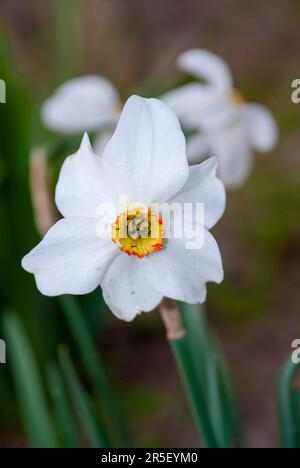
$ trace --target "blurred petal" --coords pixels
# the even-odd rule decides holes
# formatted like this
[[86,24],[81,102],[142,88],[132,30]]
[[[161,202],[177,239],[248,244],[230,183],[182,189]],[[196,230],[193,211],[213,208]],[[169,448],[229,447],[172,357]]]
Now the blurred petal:
[[133,95],[127,102],[121,115],[116,131],[106,147],[103,155],[104,167],[109,173],[109,178],[114,181],[114,190],[121,195],[127,194],[130,202],[140,202],[148,204],[152,202],[167,200],[183,186],[188,176],[188,168],[185,145],[185,139],[178,120],[174,113],[164,104],[160,101],[155,99],[144,99]]
[[249,104],[245,106],[245,116],[246,124],[248,127],[249,136],[253,146],[257,150],[263,152],[267,152],[273,149],[276,144],[278,140],[278,132],[277,125],[271,113],[264,106],[257,104]]
[[204,113],[210,108],[215,106],[219,99],[219,95],[214,88],[196,83],[191,83],[172,90],[161,97],[162,101],[172,109],[183,123],[188,126],[198,126]]
[[177,62],[178,67],[184,71],[206,81],[211,85],[215,87],[218,91],[225,92],[229,91],[232,87],[232,77],[228,66],[220,57],[206,50],[200,49],[192,49],[183,53],[178,57]]
[[224,183],[227,188],[238,188],[245,182],[251,171],[253,163],[253,155],[247,129],[241,120],[234,125],[225,130],[211,135],[212,150],[218,160],[218,174],[220,178]]
[[214,87],[201,85],[196,83],[192,83],[176,89],[162,96],[162,100],[173,110],[184,125],[190,128],[199,128],[208,131],[215,129],[220,128],[229,123],[234,119],[239,111],[232,103],[230,98],[230,94],[219,93]]
[[198,119],[199,123],[199,128],[204,132],[222,131],[226,127],[231,126],[236,120],[240,119],[241,111],[239,107],[233,106],[228,96],[222,96],[215,105],[210,107],[206,112],[201,113]]
[[81,216],[96,217],[99,203],[112,201],[113,197],[111,193],[107,178],[102,167],[102,159],[93,153],[87,134],[83,138],[81,145],[77,153],[69,157],[64,161],[56,188],[56,205],[64,217],[76,217]]
[[53,96],[46,100],[42,108],[42,118],[46,126],[55,131],[63,133],[69,134],[98,129],[102,125],[106,124],[116,119],[118,115],[119,97],[115,87],[107,80],[100,76],[85,76],[70,80],[58,88]]
[[187,182],[181,190],[170,202],[191,203],[204,203],[204,220],[205,226],[209,229],[214,226],[223,214],[224,213],[226,200],[224,185],[216,176],[217,166],[217,159],[213,156],[199,165],[190,166],[190,174]]
[[206,284],[209,280],[220,284],[223,278],[223,268],[219,250],[216,242],[211,234],[205,228],[204,237],[204,245],[199,249],[195,249],[187,250],[185,243],[185,239],[168,239],[164,249],[145,258],[146,273],[146,277],[153,288],[164,296],[190,303],[204,302],[206,297]]
[[206,134],[202,133],[198,133],[189,137],[187,140],[187,156],[189,164],[193,164],[198,163],[209,153],[210,149],[210,139]]
[[42,241],[27,255],[22,259],[22,265],[25,270],[35,275],[37,286],[41,293],[50,296],[54,296],[64,294],[86,294],[94,290],[100,283],[101,276],[105,267],[113,258],[114,253],[117,249],[110,239],[101,239],[97,236],[96,229],[96,223],[94,219],[86,218],[74,218],[70,219],[63,219],[57,222],[48,232]]
[[129,322],[142,312],[148,312],[153,310],[162,300],[162,295],[154,290],[150,285],[147,280],[144,273],[144,264],[143,260],[120,253],[115,259],[109,267],[105,275],[101,284],[103,291],[103,297],[112,311],[118,318]]

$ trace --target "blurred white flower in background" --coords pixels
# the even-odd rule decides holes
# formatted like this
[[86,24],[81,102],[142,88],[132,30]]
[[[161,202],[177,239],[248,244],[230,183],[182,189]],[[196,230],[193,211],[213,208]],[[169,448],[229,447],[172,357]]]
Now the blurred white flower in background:
[[161,99],[177,114],[183,125],[197,132],[189,137],[187,147],[188,159],[191,164],[201,161],[208,155],[214,154],[218,159],[218,174],[228,188],[234,188],[240,186],[247,178],[252,168],[254,151],[267,152],[273,148],[277,141],[277,126],[270,112],[264,107],[258,104],[249,104],[245,102],[241,94],[234,89],[232,77],[229,68],[222,59],[206,50],[194,49],[185,52],[178,57],[177,64],[181,70],[202,80],[204,82],[194,82],[180,87],[164,95]]
[[[178,120],[174,113],[161,101],[133,96],[127,101],[114,134],[106,146],[102,156],[93,154],[87,135],[84,137],[80,148],[76,154],[67,158],[62,167],[56,190],[56,205],[64,217],[51,228],[41,242],[21,261],[24,269],[34,274],[38,288],[43,294],[51,296],[63,294],[87,294],[100,285],[106,302],[117,317],[129,321],[142,311],[151,311],[158,305],[164,296],[190,303],[204,302],[206,295],[206,285],[208,281],[221,282],[223,278],[222,262],[217,244],[208,230],[214,226],[223,213],[225,206],[225,193],[223,184],[216,176],[216,159],[212,158],[199,165],[188,167],[186,155],[185,139]],[[150,210],[141,214],[135,206],[142,203],[149,207],[151,203],[203,203],[205,211],[204,223],[201,227],[204,233],[204,241],[201,248],[194,250],[186,249],[186,238],[164,238],[164,213],[159,214],[157,235],[154,239],[147,230],[147,236],[138,235],[141,231],[132,230],[131,216],[145,216],[140,225],[144,232],[146,217],[152,215]],[[113,221],[111,233],[105,237],[99,235],[99,206],[109,202],[116,207],[118,215]],[[125,194],[128,200],[128,212],[120,213],[118,201]],[[123,218],[128,236],[124,238],[119,237],[120,223]],[[196,221],[191,216],[187,221],[192,224]]]
[[95,152],[102,154],[105,144],[112,134],[121,112],[122,104],[118,92],[112,83],[103,77],[90,75],[75,78],[66,82],[59,87],[52,96],[47,99],[44,103],[41,110],[42,119],[45,125],[53,131],[64,134],[75,134],[87,131],[99,132],[103,130],[96,139],[95,146]]

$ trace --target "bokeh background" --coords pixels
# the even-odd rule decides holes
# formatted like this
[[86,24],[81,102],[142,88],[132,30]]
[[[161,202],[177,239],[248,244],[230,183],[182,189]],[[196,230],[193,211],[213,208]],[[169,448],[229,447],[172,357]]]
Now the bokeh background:
[[[7,84],[7,103],[0,105],[0,310],[2,318],[13,312],[21,321],[29,338],[40,369],[54,356],[59,342],[68,343],[75,360],[77,353],[57,300],[42,297],[36,289],[33,278],[19,267],[21,258],[39,239],[34,223],[30,199],[28,158],[32,146],[55,143],[55,137],[42,126],[39,114],[40,103],[63,81],[74,76],[90,73],[104,75],[116,85],[124,99],[134,93],[148,97],[157,96],[187,79],[175,70],[174,61],[180,52],[193,47],[206,48],[222,56],[232,69],[236,84],[248,101],[257,101],[269,107],[278,122],[280,133],[279,145],[272,154],[256,158],[255,169],[246,185],[237,192],[229,193],[226,213],[214,231],[224,259],[225,281],[221,286],[210,286],[206,308],[209,321],[223,348],[229,365],[248,439],[252,447],[272,447],[278,445],[276,413],[276,385],[280,367],[290,354],[292,341],[300,336],[300,171],[300,107],[291,102],[291,81],[300,77],[300,3],[296,0],[272,0],[244,2],[237,0],[162,0],[43,0],[0,0],[0,76]],[[129,324],[121,322],[106,312],[99,291],[80,300],[86,312],[84,318],[101,352],[138,446],[197,447],[199,443],[190,416],[158,313],[146,314]],[[8,365],[0,365],[0,447],[18,447],[27,445],[10,368],[11,364],[8,350]],[[51,177],[54,186],[60,164],[68,154],[63,146],[51,163]],[[6,337],[1,320],[0,337]]]

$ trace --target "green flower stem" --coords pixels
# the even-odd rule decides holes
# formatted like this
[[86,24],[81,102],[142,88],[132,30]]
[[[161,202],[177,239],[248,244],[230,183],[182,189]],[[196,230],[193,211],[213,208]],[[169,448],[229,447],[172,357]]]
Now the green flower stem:
[[177,303],[181,313],[182,322],[188,337],[191,353],[193,357],[195,366],[198,373],[198,376],[201,381],[203,388],[207,388],[208,383],[207,380],[207,363],[206,354],[210,347],[210,338],[209,334],[203,306],[198,304],[196,305],[192,305],[184,303]]
[[113,391],[103,362],[99,353],[94,344],[87,327],[81,315],[81,311],[75,299],[71,296],[60,296],[59,300],[63,311],[78,348],[83,363],[90,379],[95,388],[98,401],[105,413],[106,419],[109,424],[110,429],[114,432],[118,439],[118,444],[127,447],[131,447],[132,443],[129,433]]
[[205,446],[209,448],[217,448],[218,444],[215,437],[211,423],[204,393],[195,368],[194,361],[186,332],[182,325],[181,319],[176,304],[172,301],[164,299],[160,306],[160,312],[167,332],[167,336],[185,392],[195,424],[197,428]]
[[191,352],[198,378],[202,385],[203,392],[205,396],[213,428],[219,447],[244,446],[242,434],[243,433],[236,405],[234,392],[231,383],[230,375],[217,341],[210,330],[207,321],[203,305],[192,305],[184,303],[179,303],[183,324],[186,330]]

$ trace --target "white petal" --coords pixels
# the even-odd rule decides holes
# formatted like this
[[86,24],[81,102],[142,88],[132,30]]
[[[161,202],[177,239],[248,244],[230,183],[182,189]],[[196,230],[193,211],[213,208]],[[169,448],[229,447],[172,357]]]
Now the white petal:
[[232,78],[231,73],[226,63],[218,56],[206,50],[200,49],[192,49],[183,53],[178,57],[177,62],[178,67],[184,71],[206,81],[211,85],[215,87],[218,91],[225,92],[229,91],[232,87]]
[[273,149],[276,144],[278,140],[278,131],[276,123],[271,113],[264,106],[257,104],[249,104],[245,106],[245,117],[246,123],[248,127],[249,136],[253,146],[257,150],[263,152],[267,152]]
[[198,163],[203,160],[205,156],[209,153],[210,149],[210,138],[204,133],[197,133],[191,136],[187,140],[187,156],[189,164],[193,164]]
[[200,115],[198,119],[198,126],[203,132],[207,132],[220,131],[227,127],[232,125],[241,118],[241,109],[238,107],[233,105],[228,96],[221,96],[217,102],[212,106]]
[[199,165],[190,166],[190,172],[189,179],[181,190],[170,202],[190,203],[194,204],[199,203],[204,203],[204,224],[209,229],[214,226],[223,214],[224,213],[226,200],[224,185],[216,176],[217,166],[217,159],[213,156]]
[[130,322],[138,313],[151,311],[162,301],[162,295],[158,293],[151,287],[146,278],[144,272],[144,263],[142,259],[130,257],[124,253],[120,253],[109,267],[103,278],[101,285],[103,289],[103,297],[114,314],[119,318]]
[[197,128],[206,131],[210,131],[214,129],[219,129],[229,124],[235,119],[239,111],[232,103],[229,93],[221,93],[211,86],[206,86],[193,83],[176,89],[162,96],[163,101],[173,110],[184,125],[189,128]]
[[188,167],[185,146],[185,139],[176,116],[167,106],[157,99],[144,99],[133,95],[126,103],[116,130],[113,136],[107,145],[103,154],[104,166],[110,173],[110,177],[114,182],[114,190],[121,195],[126,194],[131,202],[137,202],[148,203],[158,201],[163,201],[169,198],[183,186],[188,176]]
[[96,233],[96,224],[94,219],[84,218],[74,218],[70,219],[63,219],[57,222],[48,232],[42,241],[28,254],[23,258],[22,263],[23,268],[27,271],[34,274],[38,288],[44,295],[53,296],[64,294],[85,294],[94,290],[100,283],[101,276],[105,267],[113,258],[114,253],[118,250],[111,240],[104,240],[99,238]]
[[240,187],[245,182],[251,171],[253,163],[253,154],[247,129],[242,121],[239,121],[229,128],[211,135],[212,149],[218,160],[218,174],[220,178],[224,183],[226,187],[232,189]]
[[95,130],[102,125],[106,124],[116,119],[118,115],[119,99],[118,94],[114,86],[107,80],[100,76],[85,76],[70,80],[58,88],[53,96],[46,100],[42,108],[42,117],[45,124],[52,130],[68,134],[81,132],[91,130]]
[[81,216],[96,217],[98,207],[101,202],[106,202],[114,200],[110,189],[108,181],[102,166],[102,159],[94,154],[87,135],[85,135],[77,153],[69,157],[64,161],[56,188],[56,205],[64,217],[76,217]]
[[105,148],[107,144],[111,138],[114,132],[114,130],[107,130],[109,129],[102,131],[96,138],[93,144],[94,151],[97,155],[102,156]]
[[199,125],[204,114],[212,107],[214,107],[219,100],[219,95],[214,88],[196,83],[191,83],[172,90],[161,97],[162,101],[171,108],[185,125],[191,127]]
[[151,255],[145,259],[146,272],[149,283],[160,293],[164,296],[177,300],[184,301],[190,303],[204,302],[206,297],[206,284],[209,280],[220,284],[223,278],[223,272],[222,263],[219,250],[216,242],[211,234],[205,228],[205,237],[203,246],[199,249],[194,249],[190,250],[186,249],[185,239],[168,239],[164,249]]

